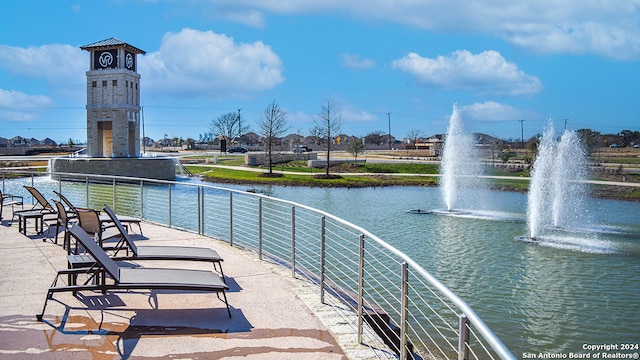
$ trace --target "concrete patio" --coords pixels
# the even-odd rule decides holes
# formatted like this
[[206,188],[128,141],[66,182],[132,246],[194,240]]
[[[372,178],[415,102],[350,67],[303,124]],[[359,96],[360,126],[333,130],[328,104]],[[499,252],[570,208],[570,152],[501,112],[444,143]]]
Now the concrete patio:
[[[18,232],[18,223],[10,223],[11,211],[5,207],[0,235],[0,358],[86,359],[153,358],[226,359],[360,359],[377,358],[374,350],[358,344],[354,329],[329,307],[320,303],[317,292],[300,280],[291,278],[289,270],[258,260],[255,254],[203,236],[147,223],[142,224],[144,237],[138,236],[138,244],[205,246],[214,248],[224,259],[223,267],[230,290],[227,295],[233,318],[228,317],[224,303],[213,294],[139,290],[108,293],[83,292],[74,297],[71,293],[56,293],[49,302],[42,322],[37,322],[35,315],[41,311],[47,291],[59,270],[67,267],[66,252],[62,247],[62,235],[58,245],[36,233],[30,223],[27,236]],[[171,261],[140,261],[144,267],[167,267],[197,269],[212,269],[211,263]]]

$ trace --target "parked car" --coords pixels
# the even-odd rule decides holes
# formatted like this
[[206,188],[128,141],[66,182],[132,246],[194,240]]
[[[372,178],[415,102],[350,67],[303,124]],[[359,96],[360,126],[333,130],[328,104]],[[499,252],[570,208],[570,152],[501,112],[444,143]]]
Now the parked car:
[[608,147],[613,148],[619,148],[620,146],[619,144],[615,143],[612,144]]
[[228,154],[229,153],[244,153],[248,152],[248,149],[243,147],[234,147],[227,149]]
[[306,146],[304,145],[297,145],[293,150],[294,153],[298,153],[311,152],[312,150]]
[[635,143],[634,148],[640,148],[640,144],[636,144]]

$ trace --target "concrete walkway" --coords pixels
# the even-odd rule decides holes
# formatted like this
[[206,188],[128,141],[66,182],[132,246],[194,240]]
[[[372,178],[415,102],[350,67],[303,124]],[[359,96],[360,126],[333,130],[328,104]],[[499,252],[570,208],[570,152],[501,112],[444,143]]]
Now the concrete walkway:
[[[66,268],[66,251],[59,245],[43,240],[44,236],[36,234],[31,223],[26,236],[18,232],[17,223],[10,224],[11,211],[5,207],[0,235],[0,358],[87,359],[154,358],[225,359],[358,359],[378,358],[370,348],[357,344],[354,330],[334,315],[329,307],[320,303],[316,291],[285,275],[285,270],[258,260],[255,255],[210,238],[146,223],[142,225],[145,237],[139,237],[138,244],[205,246],[212,247],[224,258],[223,267],[230,290],[227,294],[233,318],[228,317],[224,304],[213,294],[139,290],[126,292],[100,293],[84,292],[75,297],[65,293],[56,294],[49,302],[42,322],[37,322],[35,315],[41,311],[47,291],[55,277],[57,270]],[[141,261],[145,267],[167,267],[197,269],[212,269],[211,263],[171,261]]]

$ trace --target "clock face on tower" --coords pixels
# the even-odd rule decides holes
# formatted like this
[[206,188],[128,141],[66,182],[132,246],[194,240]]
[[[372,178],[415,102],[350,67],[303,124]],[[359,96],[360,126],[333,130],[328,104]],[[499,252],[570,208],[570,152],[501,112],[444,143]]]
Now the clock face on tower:
[[94,67],[97,69],[110,69],[118,67],[118,63],[117,50],[113,49],[114,50],[96,51],[94,53]]
[[135,56],[133,53],[126,51],[125,52],[125,68],[129,70],[135,71]]

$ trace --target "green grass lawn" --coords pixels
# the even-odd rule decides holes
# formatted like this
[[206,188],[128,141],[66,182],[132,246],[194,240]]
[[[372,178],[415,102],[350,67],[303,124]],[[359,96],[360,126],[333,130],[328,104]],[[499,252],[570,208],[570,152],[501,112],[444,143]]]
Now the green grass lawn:
[[[423,176],[401,176],[393,174],[439,174],[439,167],[433,164],[401,163],[343,164],[332,167],[330,174],[340,173],[342,177],[330,179],[319,178],[326,170],[317,168],[313,169],[308,167],[306,161],[294,161],[273,166],[274,171],[297,172],[301,174],[286,174],[276,177],[266,177],[267,169],[263,166],[261,172],[233,169],[216,168],[208,166],[186,165],[190,172],[196,175],[200,175],[207,181],[223,183],[248,184],[267,184],[293,186],[337,187],[413,186],[437,186],[439,177]],[[487,175],[513,177],[513,179],[487,179],[488,187],[499,190],[524,192],[528,191],[529,182],[526,178],[530,176],[530,171],[511,171],[495,168],[487,168]],[[640,189],[623,189],[613,190],[600,186],[590,186],[594,195],[601,197],[640,201]],[[231,159],[220,159],[219,164],[226,165],[244,165],[243,157],[231,157]],[[350,175],[349,173],[366,173],[370,175]]]

